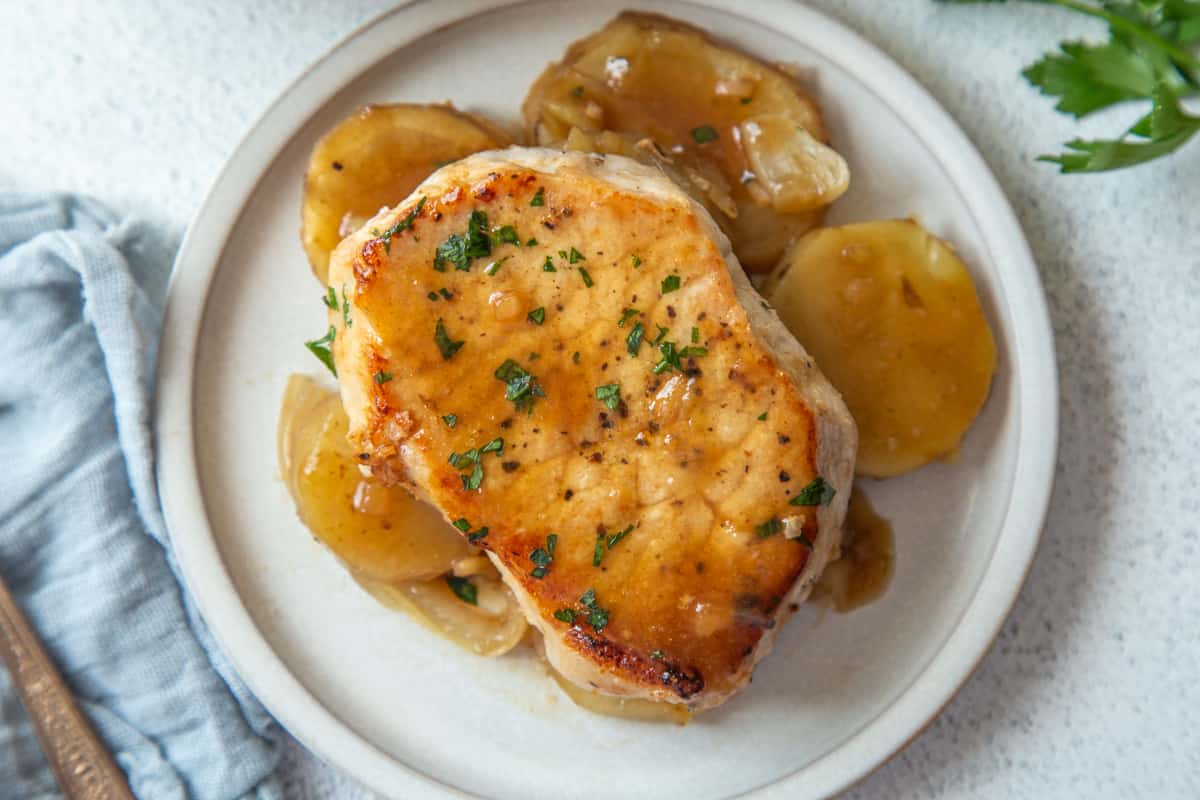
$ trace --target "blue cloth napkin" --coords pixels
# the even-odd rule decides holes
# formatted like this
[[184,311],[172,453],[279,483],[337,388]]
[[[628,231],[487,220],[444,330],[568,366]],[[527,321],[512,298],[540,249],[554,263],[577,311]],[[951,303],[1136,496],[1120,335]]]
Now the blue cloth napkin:
[[[271,721],[218,652],[177,580],[155,487],[150,423],[155,349],[171,253],[144,226],[118,221],[100,205],[80,197],[0,194],[0,572],[141,800],[170,798],[274,800],[282,795],[272,777],[279,751]],[[5,671],[0,668],[0,798],[57,798],[59,792]]]

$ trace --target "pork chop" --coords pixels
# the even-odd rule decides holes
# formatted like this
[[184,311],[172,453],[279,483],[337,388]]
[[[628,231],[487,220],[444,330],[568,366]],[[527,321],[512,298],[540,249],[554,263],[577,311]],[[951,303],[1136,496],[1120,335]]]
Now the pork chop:
[[746,684],[755,663],[769,651],[778,624],[802,601],[836,549],[851,485],[857,433],[841,398],[751,285],[709,214],[658,171],[625,158],[526,147],[476,154],[438,170],[394,209],[385,210],[340,244],[331,259],[330,283],[348,302],[329,315],[336,331],[333,349],[352,440],[365,466],[430,502],[489,555],[544,638],[547,658],[568,680],[604,693],[704,707],[716,706]]

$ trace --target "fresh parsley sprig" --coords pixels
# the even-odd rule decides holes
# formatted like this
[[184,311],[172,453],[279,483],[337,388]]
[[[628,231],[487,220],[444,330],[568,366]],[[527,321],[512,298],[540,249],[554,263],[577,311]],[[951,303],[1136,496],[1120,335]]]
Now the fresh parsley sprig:
[[[1200,131],[1200,116],[1189,114],[1180,100],[1200,93],[1200,0],[1025,0],[1066,8],[1104,21],[1110,30],[1108,43],[1063,42],[1059,52],[1050,53],[1023,71],[1024,77],[1044,95],[1058,98],[1057,110],[1079,118],[1125,101],[1151,100],[1151,109],[1115,139],[1075,139],[1066,143],[1067,153],[1039,156],[1039,160],[1057,164],[1063,173],[1101,172],[1133,166],[1166,156],[1182,147]],[[951,4],[1007,2],[1007,0],[940,0]]]

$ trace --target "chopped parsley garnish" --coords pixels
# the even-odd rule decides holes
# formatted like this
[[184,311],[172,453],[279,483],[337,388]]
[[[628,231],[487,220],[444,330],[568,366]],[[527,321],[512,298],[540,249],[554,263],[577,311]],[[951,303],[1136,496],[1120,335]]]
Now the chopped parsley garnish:
[[470,522],[465,518],[459,518],[452,523],[452,525],[462,532],[467,532],[471,527]]
[[704,125],[692,129],[691,134],[694,141],[699,144],[704,144],[716,140],[718,137],[717,131],[710,125]]
[[640,347],[642,343],[645,329],[643,323],[639,321],[635,323],[629,334],[626,338],[627,350],[630,354],[634,356],[638,355]]
[[801,532],[794,538],[810,550],[814,550],[814,546],[811,540],[809,540],[805,534]]
[[597,536],[594,549],[593,560],[593,567],[599,567],[602,561],[605,551],[604,535],[601,531]]
[[427,298],[432,301],[436,302],[439,298],[438,293],[431,291],[427,294]]
[[597,633],[601,632],[609,623],[609,612],[598,605],[594,589],[589,588],[580,599],[580,603],[588,610],[587,619]]
[[559,257],[565,260],[569,257],[566,250],[559,250],[558,253]]
[[614,546],[629,534],[634,528],[634,524],[629,524],[626,528],[606,538],[606,533],[602,530],[598,533],[593,555],[593,566],[599,567],[606,552],[611,552]]
[[575,351],[572,355],[572,359],[573,363],[577,364],[580,362],[581,354],[579,351]]
[[708,351],[707,348],[699,346],[688,346],[679,351],[681,358],[688,358],[699,357],[708,355]]
[[467,537],[468,543],[475,543],[484,538],[488,535],[490,529],[486,526],[484,526],[475,531],[468,533]]
[[344,326],[348,328],[352,326],[352,320],[350,316],[350,304],[344,286],[342,288],[342,313]]
[[535,238],[530,238],[525,244],[526,247],[530,247],[538,245],[538,240]]
[[434,339],[444,360],[450,360],[454,355],[463,345],[465,341],[455,341],[450,338],[445,329],[443,319],[439,318],[436,323]]
[[535,207],[539,207],[544,206],[544,188],[540,187],[533,196],[530,202],[530,206]]
[[536,377],[524,369],[514,360],[509,358],[494,373],[495,377],[506,384],[505,399],[513,401],[516,410],[527,410],[531,413],[533,405],[537,398],[546,396],[538,383]]
[[503,453],[504,441],[502,437],[497,437],[485,444],[479,451],[481,455],[486,453],[493,452],[497,453],[499,455]]
[[477,490],[481,487],[483,481],[484,475],[482,464],[477,461],[474,466],[469,476],[464,474],[460,476],[463,484],[464,490],[472,491]]
[[580,267],[578,271],[584,283],[587,288],[590,288],[595,284],[585,268]]
[[575,264],[586,259],[573,245],[570,249],[568,256],[568,264]]
[[631,256],[631,261],[633,268],[639,268],[642,263],[642,259],[637,255],[635,254]]
[[654,660],[662,660],[666,657],[661,649],[656,649],[650,654],[650,658]]
[[652,370],[654,374],[659,374],[665,371],[672,370],[682,371],[682,367],[679,353],[674,342],[667,341],[659,344],[659,349],[662,357]]
[[596,386],[594,391],[596,399],[601,401],[611,410],[616,410],[621,403],[620,392],[620,386],[616,383],[611,384]]
[[554,612],[553,616],[560,621],[570,624],[574,623],[577,617],[576,611],[568,608],[562,608]]
[[471,260],[491,255],[491,240],[487,233],[488,224],[487,215],[483,212],[476,210],[471,212],[465,234],[453,234],[437,248],[434,261],[434,269],[445,272],[446,264],[453,264],[457,271],[469,271]]
[[543,271],[552,273],[557,271],[557,270],[553,263],[551,256],[547,255],[544,262],[543,267]]
[[631,533],[634,527],[635,526],[631,523],[624,529],[609,537],[607,543],[607,545],[610,550],[620,541]]
[[452,429],[456,426],[458,419],[457,415],[453,414],[447,414],[442,416],[442,420],[447,426],[447,427]]
[[828,506],[836,494],[836,490],[825,481],[822,476],[817,476],[794,497],[789,501],[792,506]]
[[322,301],[330,310],[337,311],[338,307],[336,292],[332,286],[329,286],[327,295],[322,297]]
[[542,325],[545,319],[545,307],[539,307],[528,313],[527,320],[539,326]]
[[767,412],[766,413],[765,411],[756,418],[760,421],[766,421],[767,419]]
[[492,230],[492,244],[499,243],[515,244],[519,247],[521,244],[519,237],[513,225],[505,225]]
[[665,294],[673,292],[679,289],[681,285],[681,280],[680,276],[676,274],[672,274],[663,279],[661,283],[661,293]]
[[768,538],[779,532],[783,529],[783,525],[780,519],[776,517],[772,518],[756,526],[755,531],[756,535],[760,538]]
[[747,105],[751,103],[753,98],[751,97],[744,97],[740,99],[740,105]]
[[451,575],[446,575],[445,579],[450,588],[459,599],[471,605],[477,605],[477,588],[468,578]]
[[452,452],[448,458],[448,463],[452,466],[458,469],[471,466],[479,461],[480,453],[478,448],[473,448],[462,453]]
[[426,197],[421,197],[415,207],[406,216],[390,227],[378,234],[378,237],[384,244],[386,252],[390,253],[390,244],[392,237],[411,227],[417,217],[422,209],[426,201]]
[[489,530],[487,526],[482,527],[476,531],[470,531],[471,523],[465,518],[459,518],[451,524],[460,531],[466,534],[468,542],[473,543],[487,536]]
[[618,327],[624,327],[627,321],[641,313],[640,311],[634,308],[626,308],[623,312],[618,322]]
[[390,381],[394,378],[391,372],[379,371],[374,374],[373,378],[376,385],[381,385]]
[[506,255],[505,257],[491,262],[483,270],[484,274],[490,276],[494,276],[502,265],[506,261],[511,257]]
[[650,344],[657,347],[663,340],[669,329],[666,327],[660,325],[656,325],[658,332],[656,337]]
[[444,299],[449,300],[453,298],[453,293],[445,287],[443,287],[438,290],[439,293]]
[[700,339],[700,331],[698,327],[693,326],[691,329],[691,342],[694,344],[698,343]]
[[535,566],[531,573],[532,577],[540,579],[546,575],[550,566],[553,561],[557,540],[557,534],[549,534],[546,538],[546,543],[545,547],[539,547],[533,550],[530,555],[530,559]]
[[335,327],[331,325],[328,330],[326,336],[318,340],[308,341],[304,343],[306,348],[336,377],[337,373],[332,354],[331,346],[335,338],[336,332]]

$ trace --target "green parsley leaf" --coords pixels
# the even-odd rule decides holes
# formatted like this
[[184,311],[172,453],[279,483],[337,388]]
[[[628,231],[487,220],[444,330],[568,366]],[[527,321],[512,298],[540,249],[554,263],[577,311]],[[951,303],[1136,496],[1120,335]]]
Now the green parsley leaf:
[[577,350],[573,353],[571,353],[571,360],[578,364],[579,362],[579,351]]
[[438,291],[441,296],[446,300],[449,300],[453,298],[453,293],[449,291],[446,287],[441,287]]
[[556,619],[566,623],[571,624],[575,622],[577,615],[574,610],[567,608],[563,608],[555,611],[553,615]]
[[593,567],[599,567],[602,561],[605,551],[604,535],[602,533],[597,536],[594,548],[593,559]]
[[814,545],[803,532],[797,534],[795,540],[806,547],[810,550],[814,550]]
[[580,267],[578,271],[584,283],[587,288],[590,288],[595,284],[585,268]]
[[521,244],[520,239],[513,225],[505,225],[494,229],[491,234],[493,244],[500,243],[514,244],[519,247]]
[[661,283],[661,293],[664,295],[678,290],[681,285],[681,280],[680,276],[676,274],[672,274],[663,279]]
[[468,543],[475,543],[482,539],[488,537],[489,529],[486,525],[475,531],[468,533],[467,537]]
[[490,441],[481,448],[479,452],[482,454],[493,452],[497,453],[499,455],[503,453],[504,441],[502,437],[497,437]]
[[503,258],[490,262],[483,270],[484,274],[490,276],[494,276],[505,261],[507,261],[511,256],[504,256]]
[[642,259],[637,255],[635,254],[631,256],[631,261],[633,268],[640,268],[642,263]]
[[427,199],[423,196],[418,201],[416,205],[407,215],[392,226],[388,228],[378,235],[378,239],[384,242],[385,250],[390,254],[390,244],[392,237],[411,227],[416,219],[419,215]]
[[449,428],[453,429],[457,424],[458,419],[457,415],[453,414],[447,414],[442,416],[442,419],[447,426]]
[[344,327],[348,328],[352,326],[352,320],[350,316],[350,304],[344,286],[342,288],[342,312]]
[[481,486],[484,478],[484,474],[482,464],[478,461],[476,461],[470,475],[460,475],[465,490],[471,491],[478,490]]
[[624,327],[627,321],[641,313],[641,312],[634,308],[625,308],[618,322],[618,327]]
[[817,506],[828,506],[836,494],[836,490],[825,481],[821,476],[817,476],[794,497],[789,501],[791,505],[808,507]]
[[530,238],[525,244],[526,247],[530,247],[538,245],[538,240],[535,238]]
[[557,272],[557,270],[553,263],[551,256],[547,255],[544,262],[543,267],[543,272],[548,272],[550,273]]
[[527,318],[528,320],[536,325],[540,326],[544,323],[545,317],[545,307],[539,307],[528,313]]
[[544,188],[539,188],[530,201],[530,206],[535,207],[539,207],[544,206]]
[[691,342],[694,344],[698,343],[700,339],[700,331],[698,327],[693,326],[691,329]]
[[631,523],[624,529],[613,535],[608,538],[607,543],[608,549],[610,550],[618,543],[632,532],[634,525]]
[[444,360],[450,360],[454,355],[463,345],[465,341],[452,341],[446,331],[443,319],[439,318],[436,323],[434,339]]
[[665,371],[673,370],[682,371],[682,367],[680,359],[680,354],[677,350],[674,342],[666,341],[659,345],[659,349],[662,357],[652,370],[654,374],[660,374]]
[[457,271],[469,271],[471,260],[491,255],[491,240],[487,233],[488,224],[487,215],[483,212],[475,210],[471,212],[465,234],[453,234],[444,242],[438,246],[435,252],[434,269],[444,272],[447,264],[453,264]]
[[477,605],[477,586],[467,578],[450,575],[445,576],[446,582],[457,597],[461,600],[472,605]]
[[614,410],[618,408],[621,402],[620,393],[620,388],[618,383],[614,383],[595,387],[595,398],[605,404],[610,410]]
[[389,382],[394,378],[391,372],[379,371],[375,373],[373,377],[375,384],[380,385]]
[[331,286],[329,286],[327,295],[322,297],[322,301],[330,310],[337,311],[338,309],[338,303],[335,289]]
[[756,418],[760,421],[766,421],[767,419],[767,412],[766,413],[765,411]]
[[704,144],[716,140],[718,137],[717,131],[710,125],[704,125],[692,129],[691,134],[694,141],[699,144]]
[[337,333],[335,327],[331,325],[328,330],[326,336],[320,339],[311,341],[305,341],[305,347],[324,365],[336,378],[337,372],[334,362],[331,347]]
[[666,657],[661,649],[655,649],[650,655],[651,659],[656,660],[662,660]]
[[587,259],[573,246],[570,249],[568,257],[568,264],[574,264]]
[[644,337],[644,324],[640,321],[635,324],[626,338],[627,350],[630,355],[637,356]]
[[439,298],[438,293],[431,291],[427,294],[427,298],[432,301],[436,302]]
[[767,521],[756,526],[755,531],[758,538],[768,538],[783,530],[783,525],[780,519],[776,517],[772,517]]
[[700,346],[686,346],[679,351],[680,357],[683,358],[689,358],[700,357],[708,355],[708,349]]
[[650,343],[654,346],[658,346],[663,340],[665,336],[669,331],[668,328],[660,325],[656,325],[658,333],[655,339]]
[[463,532],[467,532],[471,527],[470,522],[465,518],[459,518],[452,523],[453,526]]
[[547,573],[553,561],[557,540],[557,534],[548,534],[545,547],[539,547],[533,550],[530,555],[530,559],[536,567],[531,572],[531,576],[539,579],[544,577]]
[[598,605],[594,589],[589,588],[580,599],[580,603],[586,608],[588,612],[587,619],[589,623],[598,634],[602,630],[609,624],[609,612]]
[[524,369],[514,360],[509,358],[495,371],[494,376],[506,384],[506,390],[505,399],[513,401],[516,410],[526,410],[531,413],[535,399],[546,396],[538,383],[536,377]]

